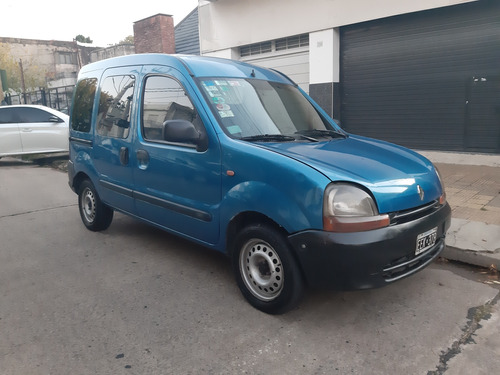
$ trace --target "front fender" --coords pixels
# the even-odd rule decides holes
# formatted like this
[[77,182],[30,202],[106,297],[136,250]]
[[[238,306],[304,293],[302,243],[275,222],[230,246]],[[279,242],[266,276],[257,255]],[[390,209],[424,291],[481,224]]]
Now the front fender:
[[[228,223],[241,212],[256,212],[266,216],[284,228],[287,232],[292,233],[302,230],[314,228],[319,230],[322,226],[322,208],[323,190],[318,188],[312,188],[307,191],[301,192],[292,188],[286,191],[280,190],[273,186],[267,183],[259,181],[246,181],[233,186],[225,195],[222,201],[221,208],[221,223]],[[225,232],[221,237],[225,238]]]

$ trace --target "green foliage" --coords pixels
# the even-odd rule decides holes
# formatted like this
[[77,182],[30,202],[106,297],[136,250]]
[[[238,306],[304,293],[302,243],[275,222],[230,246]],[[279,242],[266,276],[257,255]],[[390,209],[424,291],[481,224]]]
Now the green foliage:
[[[7,85],[10,89],[16,92],[22,92],[21,70],[20,61],[12,56],[10,50],[10,46],[4,43],[0,43],[0,68],[6,71]],[[22,65],[26,90],[29,91],[42,87],[46,87],[46,80],[47,72],[43,69],[39,67],[33,59],[26,59],[22,61]]]
[[0,67],[6,71],[7,83],[8,87],[14,90],[21,87],[20,72],[18,63],[10,54],[10,47],[6,44],[0,42]]
[[134,44],[134,36],[132,35],[130,35],[128,36],[122,40],[118,42],[120,43],[117,44]]
[[94,41],[89,38],[91,37],[85,37],[81,34],[80,34],[75,37],[75,39],[76,41],[82,43],[87,43],[92,44],[93,42]]

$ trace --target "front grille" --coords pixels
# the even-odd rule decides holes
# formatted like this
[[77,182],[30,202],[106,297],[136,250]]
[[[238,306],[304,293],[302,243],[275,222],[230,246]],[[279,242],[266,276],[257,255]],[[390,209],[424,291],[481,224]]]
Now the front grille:
[[395,212],[390,214],[391,225],[401,224],[413,221],[421,218],[433,213],[438,210],[443,206],[439,204],[439,200],[435,200],[425,205],[407,210]]
[[393,282],[410,275],[420,270],[425,267],[441,253],[445,246],[444,236],[441,236],[433,247],[418,256],[404,256],[384,266],[382,276],[386,282]]

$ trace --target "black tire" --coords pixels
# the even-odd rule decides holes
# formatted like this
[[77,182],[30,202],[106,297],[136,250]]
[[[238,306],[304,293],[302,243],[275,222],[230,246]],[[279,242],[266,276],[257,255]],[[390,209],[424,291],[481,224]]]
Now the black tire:
[[80,185],[78,193],[79,210],[81,218],[86,228],[92,231],[101,231],[107,229],[111,224],[113,217],[113,210],[109,207],[102,203],[98,195],[92,182],[88,180],[84,180]]
[[252,306],[268,314],[281,314],[295,307],[301,299],[304,289],[304,284],[301,272],[284,235],[270,226],[256,224],[245,228],[237,235],[232,255],[232,264],[237,283],[243,295]]

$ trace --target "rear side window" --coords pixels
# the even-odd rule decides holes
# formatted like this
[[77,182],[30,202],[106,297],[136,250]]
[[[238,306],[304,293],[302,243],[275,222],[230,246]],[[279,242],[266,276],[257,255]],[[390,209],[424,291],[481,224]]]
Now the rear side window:
[[43,110],[35,108],[25,107],[27,108],[19,108],[19,123],[34,123],[47,122],[51,122],[51,118],[58,119],[57,116],[51,114]]
[[78,82],[75,92],[75,95],[71,118],[71,128],[76,131],[85,132],[90,132],[91,126],[91,121],[94,101],[97,84],[97,79],[92,78],[90,79],[84,79]]
[[197,112],[187,94],[181,84],[176,80],[170,77],[162,76],[149,76],[146,81],[144,90],[143,107],[143,115],[142,122],[144,139],[152,141],[163,141],[163,125],[165,121],[172,120],[185,120],[194,124],[198,131],[205,133],[204,127]]
[[135,79],[133,75],[108,76],[102,83],[99,101],[99,106],[97,120],[97,133],[104,136],[119,138],[127,138],[129,133],[130,125],[130,119]]

